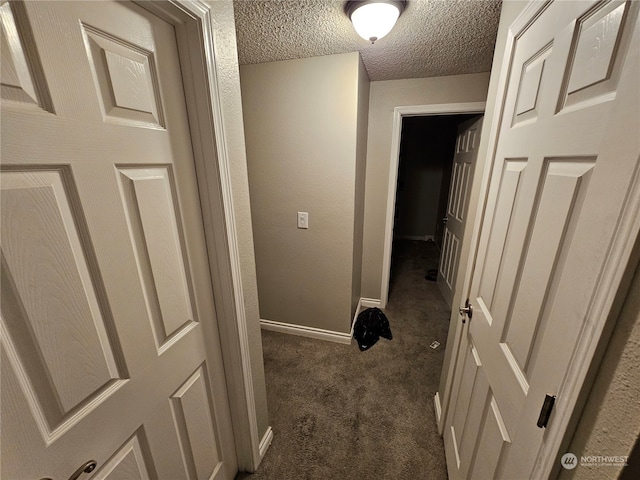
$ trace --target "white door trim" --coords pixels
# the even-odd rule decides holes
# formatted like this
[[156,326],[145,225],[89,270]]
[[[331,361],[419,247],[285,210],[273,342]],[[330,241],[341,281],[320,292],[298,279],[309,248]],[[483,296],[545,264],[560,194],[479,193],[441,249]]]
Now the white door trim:
[[218,45],[210,6],[201,0],[164,0],[160,2],[139,1],[139,5],[175,25],[186,97],[203,219],[221,343],[239,470],[253,472],[259,466],[262,450],[258,432],[244,301],[231,183],[230,164],[227,150],[218,76]]
[[389,176],[387,199],[387,207],[385,227],[385,235],[382,264],[382,279],[380,299],[381,308],[385,308],[388,300],[391,260],[396,192],[402,124],[402,117],[419,116],[485,113],[486,102],[471,102],[469,103],[458,103],[425,105],[399,106],[394,108]]

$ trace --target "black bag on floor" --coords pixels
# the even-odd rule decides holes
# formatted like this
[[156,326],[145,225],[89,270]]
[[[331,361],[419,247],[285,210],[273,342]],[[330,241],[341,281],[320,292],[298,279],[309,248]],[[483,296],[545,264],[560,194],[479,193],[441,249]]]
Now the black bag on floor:
[[354,328],[354,336],[361,351],[365,351],[374,345],[378,340],[381,337],[391,340],[392,336],[388,320],[383,312],[378,308],[368,308],[360,313],[356,320]]

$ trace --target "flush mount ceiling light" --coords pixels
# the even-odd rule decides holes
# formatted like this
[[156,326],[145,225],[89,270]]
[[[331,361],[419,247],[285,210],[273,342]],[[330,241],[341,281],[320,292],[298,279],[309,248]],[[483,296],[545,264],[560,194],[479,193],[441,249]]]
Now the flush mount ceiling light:
[[347,15],[351,20],[357,33],[363,38],[372,42],[372,44],[389,33],[395,24],[398,18],[404,9],[406,1],[402,0],[366,0],[362,1],[350,0],[345,4],[345,11]]

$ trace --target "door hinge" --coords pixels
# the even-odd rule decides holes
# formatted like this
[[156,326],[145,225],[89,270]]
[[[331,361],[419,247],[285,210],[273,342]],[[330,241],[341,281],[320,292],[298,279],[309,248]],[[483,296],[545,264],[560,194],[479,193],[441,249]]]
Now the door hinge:
[[537,423],[538,428],[545,428],[547,425],[552,412],[556,397],[557,396],[552,396],[547,394],[543,403]]

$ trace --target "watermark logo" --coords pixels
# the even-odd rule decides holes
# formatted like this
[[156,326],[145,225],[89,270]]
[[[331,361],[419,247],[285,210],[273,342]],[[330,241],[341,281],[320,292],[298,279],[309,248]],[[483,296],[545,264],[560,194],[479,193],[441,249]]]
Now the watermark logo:
[[628,456],[612,455],[589,455],[585,456],[581,456],[580,461],[581,466],[609,467],[623,467],[628,465]]
[[561,463],[562,467],[568,470],[572,470],[572,469],[576,468],[578,463],[576,454],[571,453],[565,453],[561,458]]
[[563,468],[570,470],[575,468],[579,465],[587,467],[622,467],[627,466],[628,456],[610,455],[593,455],[581,456],[579,460],[575,454],[568,452],[561,457],[560,462]]

